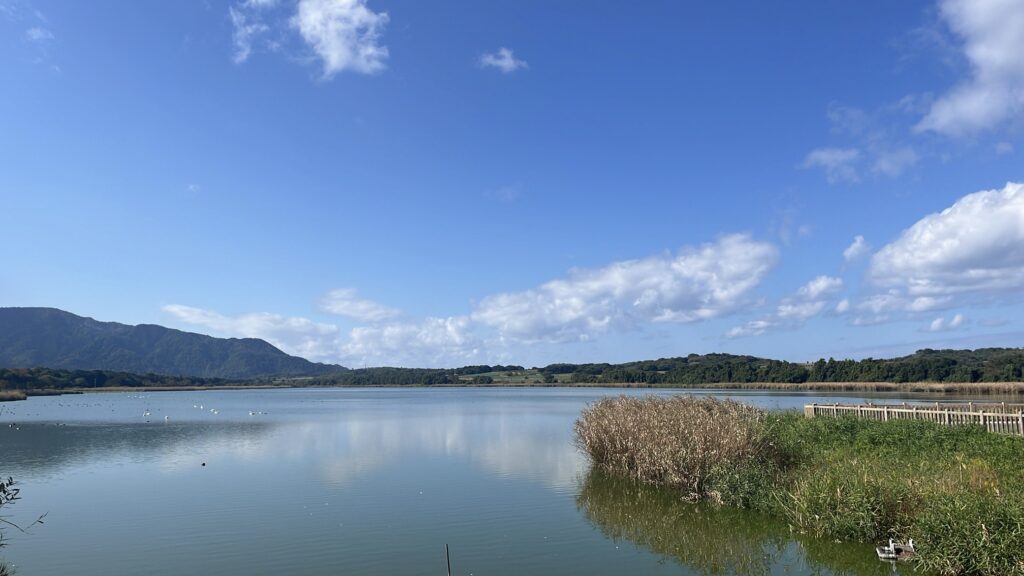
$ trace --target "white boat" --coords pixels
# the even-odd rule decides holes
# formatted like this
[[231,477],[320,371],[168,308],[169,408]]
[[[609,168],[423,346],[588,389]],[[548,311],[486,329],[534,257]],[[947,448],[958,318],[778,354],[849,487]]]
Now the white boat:
[[877,554],[880,560],[891,561],[904,560],[914,555],[915,552],[913,539],[909,539],[906,543],[899,542],[889,539],[888,544],[876,547]]

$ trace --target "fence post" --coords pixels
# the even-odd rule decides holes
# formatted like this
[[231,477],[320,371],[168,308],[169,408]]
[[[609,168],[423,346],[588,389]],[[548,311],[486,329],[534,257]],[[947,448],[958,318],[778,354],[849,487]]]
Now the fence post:
[[887,422],[889,420],[888,413],[888,407],[884,405],[883,410],[883,421]]
[[1021,436],[1024,436],[1024,412],[1018,412],[1018,431]]
[[805,405],[805,417],[808,418],[813,418],[815,414],[815,408],[816,404],[811,404],[809,405]]

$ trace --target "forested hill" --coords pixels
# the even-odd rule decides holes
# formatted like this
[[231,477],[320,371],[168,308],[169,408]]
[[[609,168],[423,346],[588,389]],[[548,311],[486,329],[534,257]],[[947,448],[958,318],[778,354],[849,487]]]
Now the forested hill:
[[572,382],[675,384],[774,382],[977,382],[1024,381],[1024,349],[1008,348],[992,348],[973,350],[941,350],[923,349],[911,355],[889,359],[840,360],[822,359],[810,364],[803,364],[745,356],[722,354],[699,355],[619,364],[553,364],[540,370],[545,374],[570,374]]
[[340,366],[313,363],[305,359],[289,355],[260,339],[217,338],[153,325],[128,325],[112,322],[101,322],[52,308],[0,308],[0,368],[25,368],[42,367],[68,369],[116,371],[144,374],[148,373],[205,378],[246,379],[279,376],[308,376],[343,370]]
[[839,360],[829,359],[806,364],[728,354],[708,354],[615,364],[555,364],[528,370],[518,366],[473,366],[456,369],[369,368],[316,377],[311,383],[326,385],[440,385],[463,384],[615,384],[699,386],[704,384],[769,382],[774,383],[831,382],[987,382],[1024,381],[1024,349],[935,350],[925,349],[908,356],[889,359]]

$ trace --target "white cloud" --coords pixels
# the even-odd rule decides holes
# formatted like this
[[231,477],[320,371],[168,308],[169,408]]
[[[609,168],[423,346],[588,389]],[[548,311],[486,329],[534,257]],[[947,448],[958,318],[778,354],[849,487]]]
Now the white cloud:
[[26,38],[33,42],[45,42],[56,39],[51,31],[45,28],[36,26],[37,27],[32,27],[26,30]]
[[838,302],[834,309],[835,313],[840,314],[844,314],[849,311],[850,307],[850,300],[845,298]]
[[873,256],[869,272],[871,280],[877,285],[910,297],[932,297],[966,293],[999,293],[1024,287],[1024,184],[1008,183],[1003,189],[983,191],[967,195],[940,213],[928,215],[903,232],[897,240],[885,246]]
[[232,38],[234,46],[233,62],[238,63],[246,62],[253,50],[253,45],[257,38],[270,30],[269,26],[263,21],[262,10],[273,6],[275,2],[266,0],[262,1],[248,0],[229,7],[229,15],[233,28]]
[[813,150],[806,156],[800,167],[807,169],[812,168],[820,168],[824,170],[829,183],[835,183],[843,181],[856,182],[859,178],[856,168],[856,164],[861,155],[858,149],[848,148],[824,147]]
[[725,333],[725,338],[735,338],[761,335],[773,328],[795,327],[820,314],[830,305],[833,296],[843,288],[844,284],[841,278],[820,275],[798,289],[794,295],[781,300],[771,315],[748,322],[743,325],[732,328]]
[[479,57],[479,63],[481,67],[498,69],[503,73],[508,74],[520,69],[528,69],[528,62],[515,58],[513,50],[503,47],[496,52],[492,53],[485,53]]
[[1024,109],[1024,35],[1024,3],[1019,0],[941,0],[940,7],[942,18],[961,41],[963,51],[971,70],[970,77],[933,103],[929,111],[916,127],[917,131],[930,131],[951,136],[963,136],[1009,124],[1019,118]]
[[964,316],[958,313],[948,320],[942,317],[935,318],[929,325],[928,331],[935,332],[947,331],[954,330],[960,327],[964,324],[965,320]]
[[203,327],[222,335],[258,338],[265,340],[287,353],[296,355],[312,360],[331,360],[337,356],[338,342],[338,328],[334,325],[318,323],[302,317],[289,317],[268,313],[249,313],[236,316],[226,316],[213,311],[177,304],[163,306],[164,311],[184,323]]
[[394,318],[400,314],[399,310],[385,306],[376,302],[358,297],[355,289],[348,288],[332,290],[321,299],[320,306],[323,310],[330,313],[348,317],[360,322],[366,322],[375,323]]
[[890,150],[879,150],[875,152],[875,161],[872,167],[872,171],[892,177],[898,176],[918,162],[919,158],[917,154],[912,148],[906,147],[901,147]]
[[843,287],[843,281],[839,278],[822,275],[815,278],[799,289],[797,293],[798,297],[807,300],[816,300],[823,296],[826,296],[836,292]]
[[358,327],[351,330],[348,341],[342,347],[342,356],[356,364],[379,365],[449,366],[465,364],[479,357],[482,352],[482,344],[473,333],[470,319],[464,316],[442,318],[427,318],[419,322],[397,323],[380,326]]
[[299,0],[296,14],[290,20],[291,25],[322,61],[323,77],[329,78],[340,72],[349,70],[366,74],[373,74],[384,70],[389,55],[387,47],[379,44],[380,36],[389,19],[387,13],[376,13],[369,9],[365,0]]
[[1014,147],[1012,143],[1003,141],[998,143],[994,145],[994,149],[997,155],[1003,155],[1010,154],[1014,152]]
[[748,296],[777,261],[777,249],[771,244],[755,241],[746,235],[730,235],[714,243],[683,249],[676,256],[666,255],[613,263],[601,269],[572,271],[567,278],[550,281],[534,289],[520,292],[498,294],[483,299],[472,313],[473,320],[496,330],[502,338],[525,342],[586,340],[613,327],[627,327],[639,322],[697,322],[731,313],[748,305]]
[[843,252],[843,257],[846,262],[852,262],[858,260],[869,252],[871,248],[862,235],[857,235],[851,244]]
[[759,336],[763,334],[768,330],[774,326],[770,320],[760,319],[747,322],[743,325],[732,328],[724,335],[731,339],[745,337]]

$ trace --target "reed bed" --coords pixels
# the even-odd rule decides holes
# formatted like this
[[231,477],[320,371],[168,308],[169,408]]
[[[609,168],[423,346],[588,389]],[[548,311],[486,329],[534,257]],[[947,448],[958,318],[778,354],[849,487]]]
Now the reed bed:
[[760,510],[784,518],[793,530],[823,538],[868,542],[913,537],[918,544],[917,565],[942,575],[1024,575],[1024,439],[989,433],[977,426],[946,427],[930,422],[904,420],[884,422],[846,418],[804,418],[796,412],[768,413],[732,401],[684,396],[672,398],[607,398],[588,406],[576,424],[577,442],[596,467],[644,481],[677,487],[689,498],[700,498]]
[[706,388],[766,390],[857,392],[904,392],[977,395],[1024,395],[1024,382],[843,382],[805,382],[797,383],[775,382],[754,382],[750,383],[723,383],[707,384]]
[[27,396],[25,392],[20,390],[0,390],[0,402],[6,401],[10,401],[25,400]]
[[766,417],[764,412],[739,402],[709,398],[699,399],[691,396],[632,398],[623,396],[615,398],[605,398],[587,407],[575,426],[577,445],[590,456],[594,463],[608,470],[653,483],[674,486],[684,489],[695,499],[708,495],[709,481],[717,470],[730,466],[738,466],[763,449],[761,421]]

